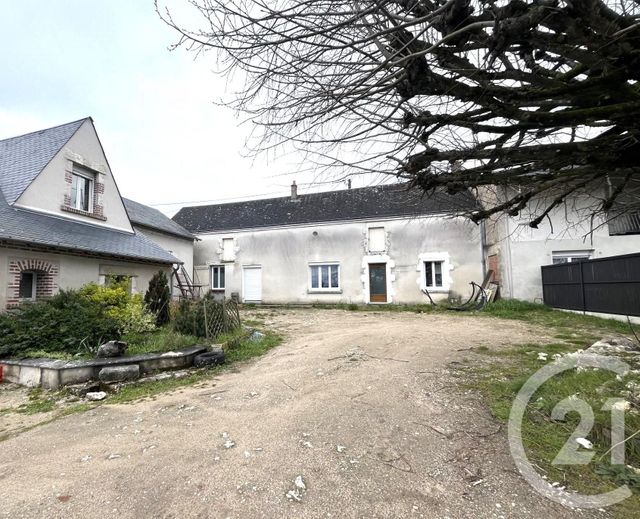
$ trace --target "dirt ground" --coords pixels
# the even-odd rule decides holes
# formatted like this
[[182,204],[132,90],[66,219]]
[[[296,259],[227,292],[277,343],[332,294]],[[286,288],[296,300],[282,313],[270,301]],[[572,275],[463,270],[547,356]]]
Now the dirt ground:
[[485,345],[492,348],[544,339],[545,331],[517,322],[472,317],[402,313],[366,313],[331,310],[262,310],[253,312],[287,337],[282,345],[258,359],[203,384],[130,405],[107,405],[48,423],[0,443],[0,517],[92,518],[97,517],[397,517],[457,518],[514,517],[603,517],[601,512],[570,511],[537,495],[518,474],[508,452],[506,433],[491,417],[475,393],[461,390],[453,375],[461,362],[481,357],[468,348]]

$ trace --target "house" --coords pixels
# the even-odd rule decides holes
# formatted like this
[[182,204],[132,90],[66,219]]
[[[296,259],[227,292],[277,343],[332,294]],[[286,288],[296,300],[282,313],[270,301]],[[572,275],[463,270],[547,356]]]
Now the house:
[[420,303],[429,301],[423,290],[428,290],[435,299],[467,297],[470,293],[469,282],[483,280],[482,236],[479,228],[460,215],[474,209],[476,202],[472,194],[464,193],[453,196],[442,192],[427,197],[400,184],[299,195],[294,181],[290,196],[233,203],[182,208],[174,217],[175,221],[199,238],[194,250],[194,275],[197,282],[206,283],[217,296],[236,297],[245,302],[286,303]]
[[[193,253],[195,236],[158,210],[126,198],[122,198],[134,231],[142,234],[160,246],[179,260],[190,279],[193,272]],[[175,296],[181,295],[174,278],[172,285],[172,291]]]
[[153,274],[160,269],[172,274],[173,265],[192,262],[192,254],[188,246],[189,234],[167,218],[162,219],[153,209],[122,199],[91,118],[86,119],[0,141],[0,310],[24,301],[49,297],[60,289],[77,288],[89,282],[103,283],[111,277],[127,277],[132,291],[144,293]]
[[[541,266],[614,256],[640,252],[640,219],[637,214],[624,214],[614,218],[590,217],[594,202],[591,196],[577,194],[572,196],[549,213],[536,230],[528,226],[530,219],[526,212],[517,217],[502,216],[494,218],[485,224],[485,253],[487,267],[495,272],[495,280],[499,282],[502,297],[541,302],[543,298]],[[537,206],[534,199],[532,206]]]

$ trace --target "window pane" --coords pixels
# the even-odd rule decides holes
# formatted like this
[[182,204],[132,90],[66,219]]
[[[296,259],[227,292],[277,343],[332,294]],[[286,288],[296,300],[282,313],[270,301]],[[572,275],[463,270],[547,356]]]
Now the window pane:
[[219,268],[219,279],[220,285],[219,283],[219,288],[225,288],[225,268],[224,266]]
[[77,199],[78,181],[79,177],[73,174],[72,179],[71,197],[71,201],[70,203],[72,207],[77,207]]
[[566,257],[553,257],[553,264],[563,264],[568,262],[568,258]]
[[426,286],[429,287],[433,286],[433,276],[432,263],[430,262],[425,262],[425,268]]
[[22,273],[21,275],[19,289],[19,298],[27,298],[29,299],[33,297],[33,287],[34,277],[33,273]]
[[315,266],[309,268],[311,268],[311,287],[314,288],[319,288],[319,282],[318,277],[319,267]]
[[438,287],[442,287],[442,262],[434,262],[435,272],[435,286]]
[[339,266],[337,265],[332,265],[331,268],[331,288],[339,288]]
[[329,266],[325,265],[321,265],[322,279],[322,288],[329,288]]
[[218,268],[216,267],[212,267],[212,288],[218,288]]

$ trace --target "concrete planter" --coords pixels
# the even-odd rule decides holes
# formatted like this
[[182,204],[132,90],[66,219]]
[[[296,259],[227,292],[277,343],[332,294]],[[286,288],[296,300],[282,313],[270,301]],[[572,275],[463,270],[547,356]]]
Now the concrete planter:
[[174,352],[145,354],[125,357],[71,361],[66,361],[46,359],[0,360],[0,364],[3,368],[4,380],[31,387],[39,386],[45,389],[54,390],[66,385],[82,383],[91,380],[96,380],[101,370],[106,367],[137,365],[141,374],[159,370],[185,369],[192,366],[195,356],[208,350],[203,346],[195,346]]

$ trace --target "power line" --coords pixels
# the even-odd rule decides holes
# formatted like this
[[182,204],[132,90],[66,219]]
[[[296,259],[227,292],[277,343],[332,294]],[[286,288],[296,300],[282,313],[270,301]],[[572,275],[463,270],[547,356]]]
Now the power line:
[[152,207],[161,206],[176,205],[189,204],[212,203],[228,201],[235,200],[244,200],[252,198],[256,198],[277,195],[286,196],[280,190],[279,192],[265,193],[261,194],[249,195],[234,197],[216,199],[204,200],[190,201],[172,202],[149,204],[148,205]]

